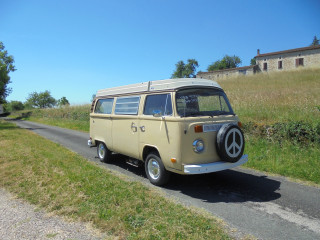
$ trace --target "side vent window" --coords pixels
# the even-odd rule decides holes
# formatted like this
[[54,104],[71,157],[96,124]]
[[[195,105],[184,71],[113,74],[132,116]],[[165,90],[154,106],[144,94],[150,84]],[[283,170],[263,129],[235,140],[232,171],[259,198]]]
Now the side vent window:
[[133,97],[121,97],[117,98],[116,103],[115,110],[115,114],[122,115],[137,115],[138,113],[140,98],[140,96],[135,96]]
[[99,99],[96,105],[94,113],[95,111],[95,113],[106,114],[111,114],[112,110],[113,103],[114,99],[112,98],[108,99]]

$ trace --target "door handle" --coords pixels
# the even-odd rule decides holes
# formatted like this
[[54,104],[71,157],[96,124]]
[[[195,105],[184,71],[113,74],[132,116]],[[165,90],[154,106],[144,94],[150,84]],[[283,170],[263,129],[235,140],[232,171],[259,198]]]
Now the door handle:
[[132,121],[131,128],[133,132],[137,132],[137,126],[135,126],[135,125]]

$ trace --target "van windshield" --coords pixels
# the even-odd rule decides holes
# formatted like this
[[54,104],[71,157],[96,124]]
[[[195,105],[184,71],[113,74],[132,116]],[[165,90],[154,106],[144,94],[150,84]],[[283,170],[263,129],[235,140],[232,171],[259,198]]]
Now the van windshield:
[[215,89],[201,88],[191,89],[187,89],[181,90],[176,93],[176,100],[177,112],[181,117],[196,116],[207,116],[230,115],[234,115],[234,114],[227,97],[223,91]]

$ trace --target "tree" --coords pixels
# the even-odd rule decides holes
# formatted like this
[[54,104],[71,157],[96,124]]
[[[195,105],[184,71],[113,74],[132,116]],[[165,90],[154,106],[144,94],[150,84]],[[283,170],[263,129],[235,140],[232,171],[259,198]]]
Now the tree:
[[171,78],[195,78],[196,76],[195,71],[196,73],[196,68],[200,66],[199,65],[198,62],[194,59],[187,59],[188,63],[186,65],[183,61],[179,61],[176,65],[176,69],[172,75]]
[[207,70],[209,71],[222,70],[222,69],[235,68],[239,66],[242,62],[240,58],[239,57],[234,55],[234,56],[225,55],[222,59],[215,62],[208,66]]
[[53,107],[56,103],[56,100],[53,98],[48,90],[46,90],[46,91],[38,93],[36,92],[30,93],[28,99],[27,97],[27,102],[26,104],[36,108],[49,108]]
[[256,59],[254,58],[252,58],[250,62],[250,64],[251,66],[256,65]]
[[6,110],[10,112],[12,111],[16,111],[23,110],[24,108],[24,106],[22,102],[20,101],[11,101],[7,103],[6,106]]
[[11,93],[11,89],[6,86],[11,82],[10,79],[9,73],[14,71],[16,70],[14,64],[13,66],[14,60],[13,56],[9,55],[5,48],[2,42],[0,40],[0,104],[5,103],[5,100],[7,96]]
[[316,46],[320,45],[319,42],[319,38],[318,40],[316,36],[315,35],[312,43],[310,46]]
[[63,97],[57,101],[57,105],[60,107],[64,106],[68,105],[66,106],[70,105],[70,104],[66,97]]

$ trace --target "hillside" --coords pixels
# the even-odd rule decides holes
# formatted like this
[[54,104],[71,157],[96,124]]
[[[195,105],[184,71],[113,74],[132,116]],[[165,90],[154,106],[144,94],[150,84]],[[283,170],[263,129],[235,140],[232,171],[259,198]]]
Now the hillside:
[[259,74],[252,76],[245,76],[226,80],[219,82],[226,92],[236,113],[238,114],[243,122],[252,122],[260,124],[271,124],[279,122],[301,121],[316,124],[320,123],[320,69],[302,69],[297,71],[263,74]]

